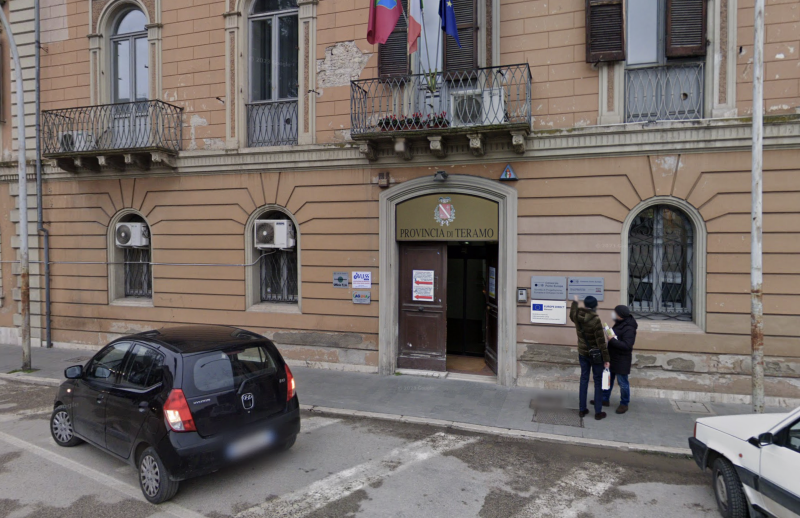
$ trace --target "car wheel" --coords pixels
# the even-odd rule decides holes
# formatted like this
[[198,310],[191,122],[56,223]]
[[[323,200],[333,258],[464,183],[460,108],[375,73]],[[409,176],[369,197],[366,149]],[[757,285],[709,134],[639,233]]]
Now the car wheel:
[[69,447],[76,446],[84,441],[75,436],[74,431],[73,424],[69,410],[66,405],[61,405],[54,409],[51,415],[50,424],[51,435],[58,445],[64,447]]
[[281,444],[280,449],[280,451],[286,451],[290,449],[295,443],[297,438],[297,434],[295,434]]
[[142,492],[145,497],[150,503],[159,504],[172,498],[177,492],[179,486],[179,482],[171,480],[169,473],[157,453],[152,447],[148,447],[141,455],[138,462],[139,479]]
[[719,458],[714,463],[712,473],[713,478],[712,482],[719,510],[722,516],[726,518],[748,518],[747,501],[743,489],[742,484],[734,467],[727,459]]

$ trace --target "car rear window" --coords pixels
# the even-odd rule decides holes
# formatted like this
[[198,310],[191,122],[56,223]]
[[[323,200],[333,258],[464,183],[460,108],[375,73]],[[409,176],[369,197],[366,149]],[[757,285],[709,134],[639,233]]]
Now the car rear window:
[[184,372],[184,384],[189,393],[190,397],[206,394],[234,390],[245,380],[255,377],[272,375],[278,372],[276,364],[265,347],[253,345],[245,347],[205,353],[191,356],[186,358],[186,368]]

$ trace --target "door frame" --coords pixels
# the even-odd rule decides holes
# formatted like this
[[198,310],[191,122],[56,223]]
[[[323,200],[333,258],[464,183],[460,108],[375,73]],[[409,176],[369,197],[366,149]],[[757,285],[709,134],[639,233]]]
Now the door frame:
[[379,200],[379,261],[379,371],[380,375],[394,375],[397,367],[399,327],[399,246],[396,240],[396,205],[416,197],[431,194],[461,194],[481,197],[498,203],[499,218],[498,255],[499,278],[497,282],[498,291],[503,288],[503,296],[498,298],[498,384],[504,386],[514,386],[517,377],[516,360],[516,295],[517,273],[517,211],[518,201],[516,189],[493,180],[469,175],[450,175],[445,182],[434,181],[432,174],[398,184],[381,193]]

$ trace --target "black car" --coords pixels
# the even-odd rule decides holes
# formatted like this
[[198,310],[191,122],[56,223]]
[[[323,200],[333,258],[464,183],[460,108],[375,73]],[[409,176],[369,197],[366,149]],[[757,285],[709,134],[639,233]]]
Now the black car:
[[173,498],[181,480],[213,472],[227,464],[262,450],[291,448],[300,429],[299,404],[291,371],[271,341],[250,331],[224,326],[183,326],[141,333],[112,341],[83,366],[72,366],[65,370],[66,381],[59,387],[50,424],[52,436],[59,445],[67,447],[86,441],[130,463],[138,469],[141,489],[146,499],[155,504]]

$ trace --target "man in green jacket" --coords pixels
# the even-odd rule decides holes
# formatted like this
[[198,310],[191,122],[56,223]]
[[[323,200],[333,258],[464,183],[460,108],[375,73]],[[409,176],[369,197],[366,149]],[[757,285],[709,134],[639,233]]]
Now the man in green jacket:
[[[587,396],[590,372],[593,374],[595,389],[594,393],[595,419],[600,420],[606,417],[606,413],[602,411],[602,376],[604,367],[608,368],[610,364],[610,359],[602,323],[596,311],[598,304],[597,298],[588,295],[584,300],[584,307],[579,307],[576,295],[570,309],[570,319],[575,325],[578,338],[578,344],[579,360],[581,369],[579,402],[581,418],[589,413],[587,406]],[[595,348],[601,351],[603,363],[593,363],[591,359],[590,350]]]

